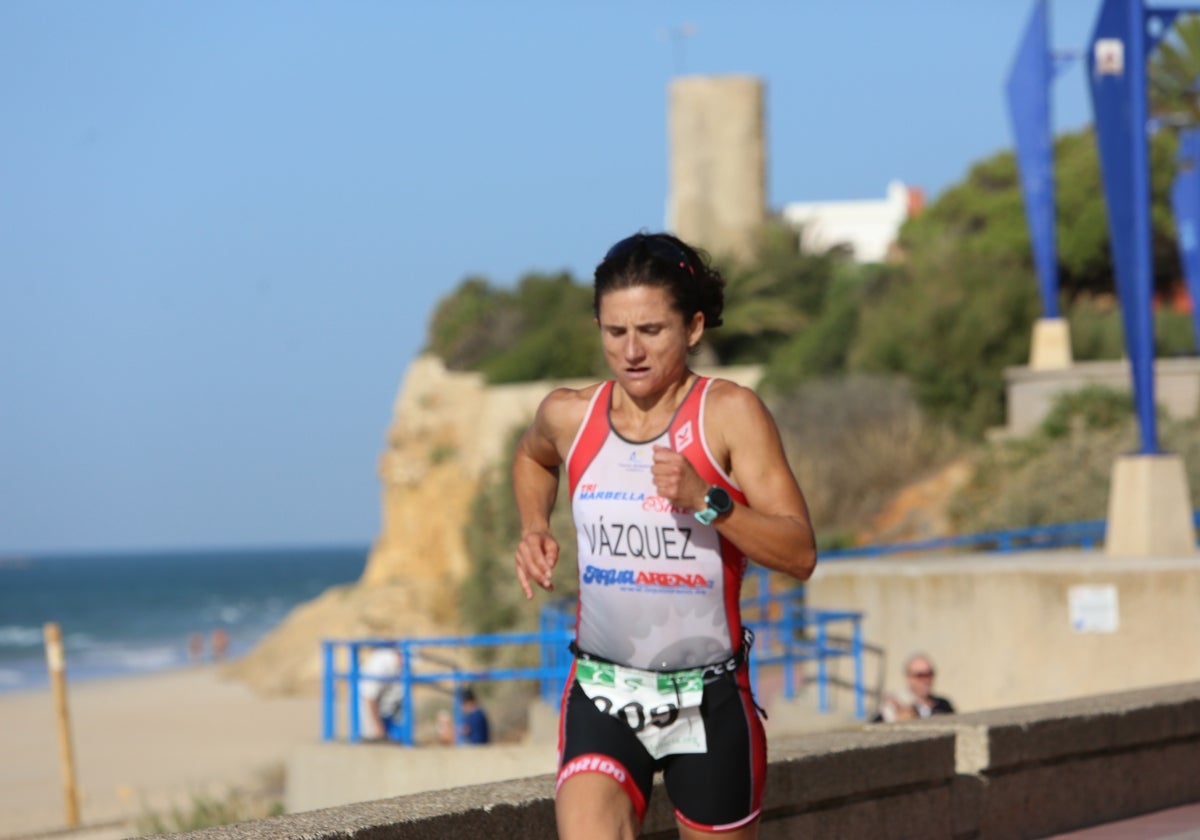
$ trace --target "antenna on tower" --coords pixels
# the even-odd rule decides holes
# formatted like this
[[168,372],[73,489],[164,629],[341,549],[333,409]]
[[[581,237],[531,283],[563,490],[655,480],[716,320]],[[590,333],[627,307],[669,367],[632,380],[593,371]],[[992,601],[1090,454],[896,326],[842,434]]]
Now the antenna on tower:
[[659,40],[670,40],[673,45],[674,75],[682,75],[685,71],[685,40],[695,35],[699,29],[694,22],[686,22],[676,27],[659,28],[658,33]]

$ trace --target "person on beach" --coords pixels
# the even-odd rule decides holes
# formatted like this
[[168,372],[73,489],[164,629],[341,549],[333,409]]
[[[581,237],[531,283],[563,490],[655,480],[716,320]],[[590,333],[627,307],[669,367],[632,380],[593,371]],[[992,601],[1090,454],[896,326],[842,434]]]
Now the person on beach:
[[805,498],[788,464],[774,419],[754,392],[729,381],[698,376],[687,364],[706,330],[721,325],[725,282],[703,253],[673,235],[639,233],[613,244],[594,272],[594,310],[602,348],[613,379],[579,389],[559,388],[545,398],[513,454],[512,481],[523,534],[514,554],[518,582],[529,600],[535,585],[551,591],[560,546],[549,525],[562,467],[566,466],[578,547],[579,604],[573,664],[562,701],[556,813],[560,838],[635,837],[644,818],[655,772],[662,771],[681,837],[755,838],[766,773],[766,737],[751,693],[746,658],[753,636],[740,623],[739,594],[747,559],[805,581],[818,560]]
[[221,662],[225,657],[227,652],[229,640],[228,633],[224,628],[218,627],[212,631],[211,642],[212,657],[214,662]]

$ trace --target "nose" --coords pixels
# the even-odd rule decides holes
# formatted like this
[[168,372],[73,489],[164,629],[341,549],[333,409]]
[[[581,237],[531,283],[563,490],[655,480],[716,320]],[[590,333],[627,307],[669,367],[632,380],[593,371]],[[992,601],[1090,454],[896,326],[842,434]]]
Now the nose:
[[639,337],[635,331],[631,330],[627,335],[623,347],[623,353],[626,360],[632,362],[640,361],[644,358],[645,352]]

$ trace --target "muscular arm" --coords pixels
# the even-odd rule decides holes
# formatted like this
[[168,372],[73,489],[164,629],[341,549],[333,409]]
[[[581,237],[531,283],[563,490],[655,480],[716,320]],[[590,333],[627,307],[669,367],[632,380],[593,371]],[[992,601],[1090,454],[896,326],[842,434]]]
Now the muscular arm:
[[521,525],[521,538],[516,550],[515,559],[519,583],[527,599],[533,598],[533,582],[549,591],[553,588],[552,573],[558,559],[559,545],[550,530],[550,520],[557,494],[560,468],[565,458],[565,452],[582,417],[579,392],[559,388],[547,396],[540,406],[532,424],[519,441],[514,454],[512,469],[513,490]]
[[[774,419],[758,397],[751,390],[720,380],[711,387],[705,419],[706,436],[717,461],[724,464],[743,491],[748,504],[736,504],[730,513],[719,518],[713,525],[749,558],[768,568],[805,580],[814,572],[817,557],[814,535],[805,498],[789,467]],[[674,462],[679,479],[667,487],[659,486],[660,492],[692,510],[703,508],[707,485],[682,457],[668,451],[656,452],[656,477],[660,462]]]

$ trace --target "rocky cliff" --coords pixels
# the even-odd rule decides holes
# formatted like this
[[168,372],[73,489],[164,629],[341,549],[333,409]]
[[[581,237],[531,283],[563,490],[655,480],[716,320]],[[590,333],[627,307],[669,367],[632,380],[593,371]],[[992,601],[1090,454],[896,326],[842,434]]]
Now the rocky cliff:
[[267,694],[316,691],[321,676],[320,640],[372,636],[420,636],[456,634],[460,625],[457,604],[458,587],[469,570],[463,532],[478,485],[489,469],[506,468],[506,448],[514,431],[530,421],[540,400],[555,385],[584,383],[541,382],[489,387],[480,374],[448,372],[437,357],[423,355],[409,367],[398,395],[378,468],[382,491],[382,525],[362,577],[356,584],[335,588],[296,609],[248,655],[226,667],[226,673]]

